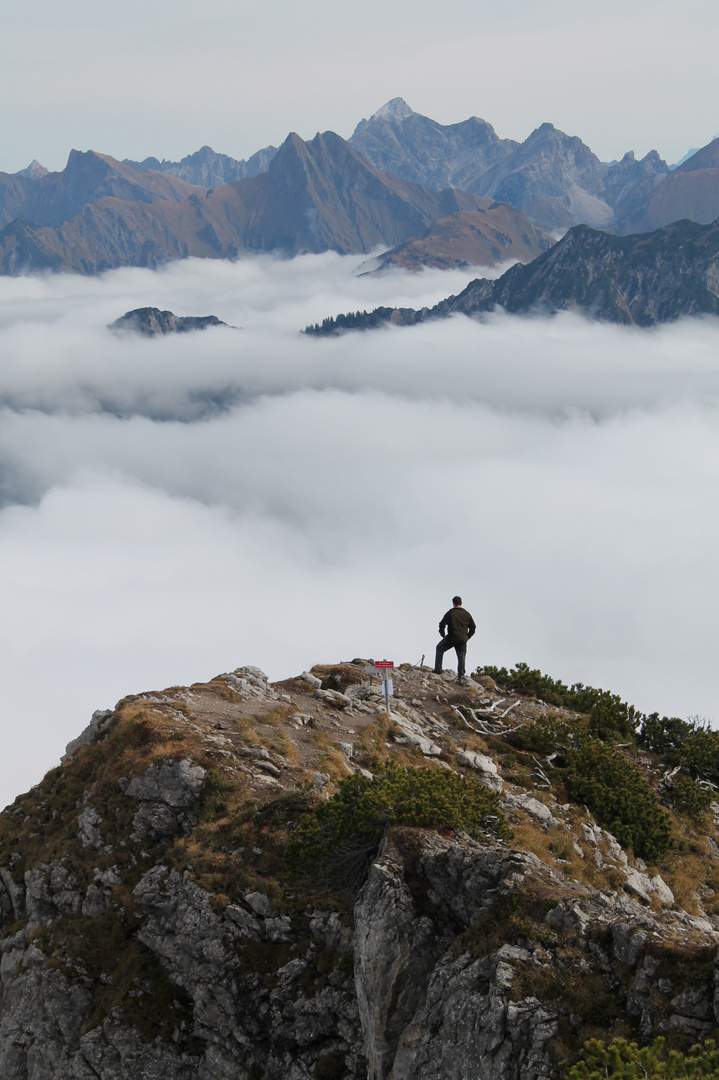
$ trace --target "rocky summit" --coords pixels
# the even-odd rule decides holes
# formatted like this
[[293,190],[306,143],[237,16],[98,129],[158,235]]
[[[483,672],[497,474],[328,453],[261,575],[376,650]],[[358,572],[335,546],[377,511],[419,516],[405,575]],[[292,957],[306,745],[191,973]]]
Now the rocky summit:
[[228,326],[216,316],[177,316],[173,312],[152,307],[144,307],[130,310],[107,327],[116,332],[129,332],[151,337],[171,333],[184,333],[196,330],[203,330],[213,326]]
[[528,668],[484,669],[460,687],[454,675],[405,664],[396,670],[389,715],[372,662],[355,659],[272,684],[258,667],[245,666],[202,683],[128,696],[113,709],[97,712],[56,769],[0,815],[0,1070],[3,1080],[293,1080],[348,1078],[523,1080],[558,1077],[589,1037],[624,1035],[646,1042],[664,1033],[678,1049],[714,1033],[719,1021],[716,957],[719,940],[719,804],[713,802],[719,757],[713,736],[682,721],[640,716],[614,695],[578,685],[570,689]]

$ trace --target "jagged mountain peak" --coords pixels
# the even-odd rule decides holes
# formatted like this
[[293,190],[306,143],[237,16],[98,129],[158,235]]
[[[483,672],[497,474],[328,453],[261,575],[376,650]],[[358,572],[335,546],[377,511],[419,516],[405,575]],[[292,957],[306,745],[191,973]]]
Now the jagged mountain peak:
[[395,97],[383,105],[371,116],[371,120],[401,121],[411,116],[417,115],[406,102],[402,97]]
[[159,160],[153,157],[148,157],[141,161],[126,160],[122,163],[140,171],[153,170],[171,174],[188,183],[213,188],[242,179],[255,176],[267,171],[268,166],[277,148],[271,145],[258,151],[246,160],[237,160],[225,154],[215,151],[210,145],[204,145],[198,150],[185,156],[179,161]]
[[26,177],[30,179],[38,179],[49,174],[49,170],[42,165],[37,159],[33,159],[33,161],[24,169],[18,172],[16,175]]

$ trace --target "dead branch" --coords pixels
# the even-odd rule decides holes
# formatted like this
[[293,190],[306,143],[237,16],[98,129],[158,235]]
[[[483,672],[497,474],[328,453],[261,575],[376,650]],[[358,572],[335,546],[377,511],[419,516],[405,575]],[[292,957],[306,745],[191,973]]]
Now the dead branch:
[[535,764],[535,771],[538,776],[544,785],[545,784],[550,789],[552,785],[551,782],[544,771],[540,763],[537,758],[533,756],[533,760]]
[[460,717],[465,725],[471,730],[483,735],[499,737],[507,736],[520,729],[523,725],[518,725],[511,728],[507,728],[501,724],[500,718],[497,717],[498,724],[494,727],[481,717],[482,710],[474,710],[468,706],[463,707],[471,715],[474,725],[470,724],[463,712],[458,706],[451,705],[452,710]]

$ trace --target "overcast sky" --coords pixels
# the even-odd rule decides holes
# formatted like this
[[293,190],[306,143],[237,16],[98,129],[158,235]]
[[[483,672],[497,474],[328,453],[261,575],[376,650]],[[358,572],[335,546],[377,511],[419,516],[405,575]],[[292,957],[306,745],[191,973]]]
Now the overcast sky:
[[330,0],[266,0],[261,4],[244,0],[126,0],[111,4],[88,0],[26,0],[2,5],[3,46],[0,70],[1,170],[17,171],[36,158],[51,169],[63,168],[71,147],[139,159],[149,155],[177,159],[205,144],[236,157],[246,157],[264,145],[280,143],[291,129],[306,138],[329,128],[348,138],[357,122],[394,96],[403,96],[414,109],[447,124],[477,114],[492,123],[501,136],[522,139],[545,120],[581,138],[605,161],[632,149],[640,156],[654,148],[671,163],[719,133],[719,66],[716,61],[719,9],[716,0],[608,0],[592,4],[568,0],[507,0],[502,5],[479,0],[369,0],[354,5]]
[[[298,328],[329,314],[384,303],[421,306],[462,288],[468,275],[457,272],[355,277],[356,258],[328,254],[281,261],[265,255],[234,262],[189,260],[156,272],[128,268],[92,278],[68,275],[0,280],[0,686],[0,807],[43,775],[98,708],[112,707],[123,695],[201,680],[244,664],[257,664],[278,680],[318,663],[371,655],[411,661],[433,654],[438,620],[459,590],[480,628],[470,647],[469,664],[528,662],[557,677],[611,689],[646,711],[719,719],[716,665],[719,509],[719,326],[716,319],[687,320],[652,331],[593,324],[575,316],[531,320],[498,314],[481,323],[460,316],[446,322],[318,340],[299,335]],[[143,303],[185,314],[215,314],[237,327],[151,340],[114,336],[105,324]]]

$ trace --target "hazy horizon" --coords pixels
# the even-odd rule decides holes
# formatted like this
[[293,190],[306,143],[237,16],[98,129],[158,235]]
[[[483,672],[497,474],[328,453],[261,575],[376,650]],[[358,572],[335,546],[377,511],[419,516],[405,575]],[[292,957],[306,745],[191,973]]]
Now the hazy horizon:
[[211,0],[199,7],[185,2],[127,0],[113,7],[70,0],[60,8],[48,0],[8,8],[4,22],[6,49],[0,80],[0,114],[4,131],[1,169],[15,173],[36,159],[54,172],[64,167],[70,149],[90,149],[137,161],[149,156],[177,160],[204,145],[241,159],[269,144],[278,145],[292,129],[306,139],[327,128],[349,138],[356,124],[393,97],[403,96],[413,109],[447,125],[478,115],[492,124],[500,136],[521,141],[545,121],[582,140],[605,162],[632,150],[641,157],[654,148],[669,164],[710,141],[719,129],[716,107],[717,77],[713,45],[719,30],[719,10],[707,0],[687,0],[680,10],[666,0],[639,0],[630,7],[612,0],[595,9],[564,0],[520,1],[506,8],[463,0],[450,0],[440,8],[426,0],[398,0],[390,6],[371,0],[355,11],[319,0],[298,7],[283,0],[271,0],[261,7]]

